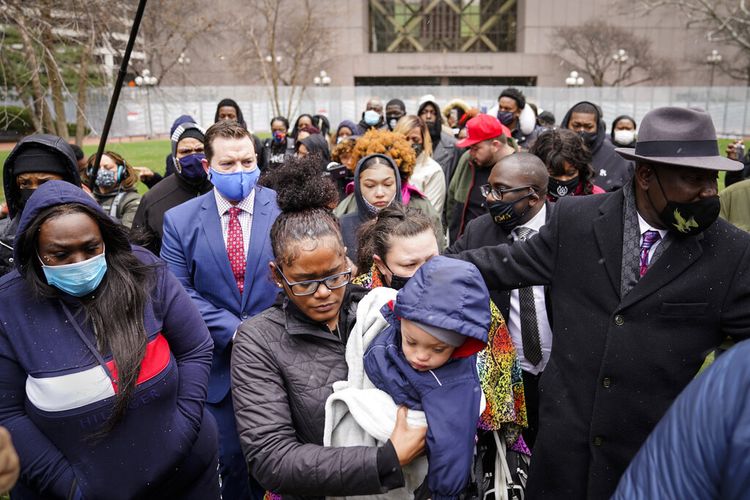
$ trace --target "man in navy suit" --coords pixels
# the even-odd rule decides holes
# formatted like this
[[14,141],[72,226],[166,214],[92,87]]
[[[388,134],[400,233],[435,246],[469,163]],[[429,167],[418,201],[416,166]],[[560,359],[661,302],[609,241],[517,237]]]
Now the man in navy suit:
[[240,322],[261,312],[273,304],[277,291],[267,276],[268,262],[273,259],[269,231],[279,212],[274,191],[256,185],[259,174],[253,140],[247,130],[235,122],[220,121],[209,128],[205,136],[205,158],[202,162],[215,189],[172,209],[165,214],[161,255],[197,305],[211,333],[214,343],[213,360],[209,382],[207,404],[218,424],[220,435],[220,470],[223,498],[231,500],[262,497],[263,490],[249,477],[237,434],[230,390],[230,359],[233,337]]

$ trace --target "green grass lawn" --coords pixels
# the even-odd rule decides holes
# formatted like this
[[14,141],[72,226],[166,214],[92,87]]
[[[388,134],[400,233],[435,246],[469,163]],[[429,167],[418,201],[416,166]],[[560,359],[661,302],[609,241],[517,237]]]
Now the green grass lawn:
[[[146,141],[128,142],[117,142],[111,143],[107,149],[115,152],[121,155],[134,166],[145,166],[158,173],[163,174],[165,167],[165,157],[170,151],[170,140],[144,140]],[[731,141],[730,139],[719,139],[719,147],[722,155],[724,154],[726,147]],[[98,147],[94,145],[84,146],[83,149],[87,156],[95,153]],[[9,154],[9,151],[0,151],[0,164],[4,164],[5,160]],[[723,189],[724,185],[724,172],[719,173],[719,190]],[[142,193],[147,190],[146,186],[139,182],[139,191]],[[4,201],[4,195],[0,189],[0,202]]]

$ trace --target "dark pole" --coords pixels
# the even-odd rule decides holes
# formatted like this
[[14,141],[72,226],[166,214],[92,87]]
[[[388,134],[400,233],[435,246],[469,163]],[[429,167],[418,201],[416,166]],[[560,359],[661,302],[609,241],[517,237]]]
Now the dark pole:
[[115,85],[102,132],[93,168],[89,180],[89,188],[93,191],[97,174],[100,167],[101,157],[104,151],[113,118],[116,108],[122,86],[126,75],[130,57],[134,45],[145,8],[147,0],[139,0],[139,4],[133,24]]

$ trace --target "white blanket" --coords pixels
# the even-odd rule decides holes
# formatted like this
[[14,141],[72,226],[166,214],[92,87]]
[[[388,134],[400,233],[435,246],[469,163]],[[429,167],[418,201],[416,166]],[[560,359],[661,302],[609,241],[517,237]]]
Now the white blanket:
[[[347,380],[334,382],[333,386],[334,392],[326,401],[325,414],[324,446],[374,446],[384,444],[390,436],[395,426],[398,407],[387,393],[376,388],[366,375],[363,364],[364,352],[369,344],[388,324],[380,313],[380,309],[391,300],[395,300],[397,291],[386,287],[373,289],[358,304],[356,324],[347,341],[346,358],[349,370]],[[427,457],[421,456],[403,469],[405,487],[382,494],[356,498],[405,499],[413,498],[413,492],[427,476]],[[408,410],[407,421],[410,426],[427,426],[425,412]]]

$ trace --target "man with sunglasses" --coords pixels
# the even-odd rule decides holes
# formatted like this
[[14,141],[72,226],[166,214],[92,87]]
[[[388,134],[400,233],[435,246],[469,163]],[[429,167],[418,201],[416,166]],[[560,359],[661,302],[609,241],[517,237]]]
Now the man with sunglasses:
[[[545,164],[537,157],[529,153],[517,153],[501,159],[492,169],[487,183],[479,187],[489,212],[470,221],[460,239],[447,249],[445,254],[454,254],[467,250],[524,240],[536,234],[549,218],[553,206],[545,201],[549,175]],[[523,432],[524,440],[532,448],[538,428],[538,382],[550,355],[552,341],[551,314],[546,299],[546,289],[542,285],[513,290],[491,290],[490,295],[505,319],[521,363],[529,426]]]

